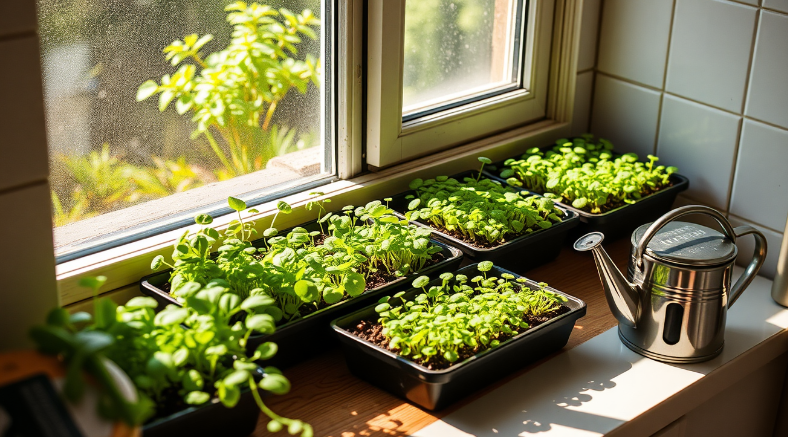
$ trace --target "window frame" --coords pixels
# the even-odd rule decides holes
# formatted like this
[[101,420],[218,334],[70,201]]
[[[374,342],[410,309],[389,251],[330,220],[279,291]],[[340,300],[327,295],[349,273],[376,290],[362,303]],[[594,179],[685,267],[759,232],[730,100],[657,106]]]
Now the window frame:
[[488,97],[458,105],[407,121],[403,120],[403,78],[405,11],[406,0],[369,0],[369,27],[367,113],[367,163],[375,168],[385,167],[542,119],[547,115],[547,100],[555,0],[523,0],[523,10],[517,12],[525,24],[519,28],[521,44],[521,82],[516,89],[506,92],[490,92]]
[[[555,138],[570,135],[573,107],[582,2],[570,0],[554,0],[555,8],[550,56],[546,113],[544,119],[463,144],[384,169],[362,174],[365,155],[363,143],[365,133],[363,116],[365,84],[363,51],[365,34],[364,29],[365,3],[383,0],[347,0],[337,2],[335,11],[337,36],[333,51],[338,55],[335,93],[336,153],[335,167],[340,178],[319,188],[325,195],[317,196],[307,194],[315,189],[293,193],[281,199],[293,205],[293,214],[277,218],[277,227],[294,226],[314,218],[313,213],[305,208],[306,203],[320,197],[332,199],[336,208],[349,204],[360,204],[407,190],[408,183],[415,177],[432,177],[442,174],[449,174],[477,167],[476,157],[482,154],[494,160],[502,159],[552,142]],[[158,255],[171,256],[173,243],[188,229],[197,229],[195,224],[155,235],[56,265],[57,281],[61,304],[73,308],[82,307],[92,296],[91,291],[78,286],[79,279],[84,276],[105,275],[108,279],[101,293],[120,300],[137,292],[139,279],[151,273],[150,262]],[[267,227],[276,212],[276,199],[255,206],[260,212],[251,217],[259,233]],[[215,218],[213,225],[220,231],[228,226],[234,215],[229,214]]]

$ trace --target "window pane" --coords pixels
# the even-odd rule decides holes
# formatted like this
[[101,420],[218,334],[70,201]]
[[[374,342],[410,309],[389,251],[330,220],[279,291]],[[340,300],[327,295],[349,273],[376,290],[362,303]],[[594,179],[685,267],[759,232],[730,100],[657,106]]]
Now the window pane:
[[403,112],[404,118],[437,108],[479,98],[504,89],[510,89],[519,85],[519,45],[521,30],[521,2],[516,0],[420,0],[406,2],[405,22]]
[[[325,130],[323,54],[327,43],[321,39],[323,0],[274,0],[233,7],[234,2],[217,0],[38,0],[56,243],[59,249],[90,237],[84,232],[93,228],[105,233],[116,229],[150,225],[155,220],[166,222],[192,215],[195,209],[214,209],[229,195],[238,196],[254,190],[297,183],[326,174],[333,166],[325,147],[330,136]],[[196,190],[187,200],[156,200],[188,191]],[[242,177],[236,184],[226,180]]]

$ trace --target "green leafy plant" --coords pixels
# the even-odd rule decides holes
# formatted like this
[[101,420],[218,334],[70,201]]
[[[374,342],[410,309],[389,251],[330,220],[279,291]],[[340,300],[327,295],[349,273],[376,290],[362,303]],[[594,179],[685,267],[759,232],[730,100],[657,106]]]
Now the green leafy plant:
[[[501,244],[511,238],[551,227],[555,223],[560,222],[563,212],[555,206],[551,199],[518,192],[495,181],[481,177],[481,169],[477,178],[465,177],[462,181],[444,176],[426,180],[414,179],[408,186],[417,193],[406,197],[410,200],[406,217],[410,220],[423,220],[439,230],[445,231],[473,244],[491,246]],[[488,158],[481,157],[482,167],[490,162]]]
[[538,287],[529,286],[525,278],[503,273],[498,278],[487,274],[493,267],[493,262],[485,261],[477,265],[478,275],[469,279],[466,275],[447,273],[440,274],[441,284],[428,287],[430,280],[427,276],[418,277],[412,282],[413,287],[423,291],[403,302],[404,291],[390,297],[381,298],[374,311],[378,313],[383,335],[386,339],[385,346],[401,355],[431,368],[445,368],[461,359],[498,346],[504,341],[530,328],[529,319],[547,316],[560,309],[567,298],[546,289],[547,284],[539,282]]
[[[273,334],[275,327],[274,319],[264,310],[274,304],[273,298],[254,296],[243,300],[229,291],[224,282],[217,280],[204,285],[194,282],[186,283],[181,289],[185,298],[183,307],[171,305],[155,315],[157,302],[149,297],[134,297],[121,307],[106,298],[95,299],[94,317],[84,312],[71,315],[62,308],[54,309],[48,317],[46,325],[33,328],[31,334],[42,352],[64,356],[68,369],[65,392],[70,399],[79,400],[86,385],[80,374],[83,368],[106,386],[103,411],[111,417],[124,419],[130,424],[139,424],[154,416],[160,417],[174,413],[167,405],[179,405],[178,397],[187,405],[203,405],[215,396],[227,407],[235,407],[244,390],[249,390],[261,411],[269,417],[268,430],[275,432],[287,427],[289,433],[309,437],[313,435],[312,426],[298,420],[281,417],[269,409],[260,398],[260,389],[279,395],[289,392],[290,383],[276,368],[266,367],[262,373],[255,361],[271,359],[278,350],[276,343],[262,343],[250,357],[246,353],[246,342],[253,333]],[[141,402],[132,405],[122,398],[102,366],[106,358],[113,361],[132,379],[141,396]],[[84,278],[80,283],[93,289],[95,294],[107,278]]]
[[167,196],[171,194],[182,192],[217,181],[208,171],[187,163],[185,157],[180,157],[174,160],[170,160],[158,157],[152,155],[153,167],[137,167],[129,166],[126,172],[127,179],[134,186],[128,198],[128,202],[136,202],[142,200],[149,200]]
[[654,166],[659,158],[648,154],[648,162],[639,162],[637,154],[631,153],[615,156],[612,152],[613,146],[609,141],[602,139],[595,141],[592,135],[587,134],[573,140],[559,139],[551,150],[545,151],[538,148],[530,149],[518,159],[508,159],[504,164],[506,168],[501,171],[500,176],[507,179],[507,183],[534,191],[571,204],[576,208],[593,213],[602,213],[627,204],[631,204],[642,198],[671,185],[670,175],[677,171],[677,167]]
[[[314,201],[307,204],[307,209],[317,209],[317,225],[312,231],[298,226],[282,236],[274,226],[278,213],[288,214],[293,209],[285,202],[278,202],[278,210],[270,227],[263,231],[263,238],[254,243],[250,240],[255,231],[253,223],[243,220],[242,214],[246,206],[243,201],[230,197],[230,207],[238,212],[238,219],[231,222],[215,256],[211,256],[209,248],[220,238],[219,232],[209,227],[185,234],[176,244],[173,253],[174,264],[167,264],[161,255],[151,264],[154,270],[166,265],[174,268],[170,278],[171,294],[180,300],[186,299],[181,289],[188,281],[205,284],[214,279],[225,281],[231,291],[241,297],[262,296],[273,298],[276,304],[266,310],[279,325],[361,294],[372,284],[376,286],[424,268],[441,248],[430,242],[430,231],[412,226],[393,215],[392,210],[376,200],[361,207],[346,206],[338,213],[326,211],[325,206],[330,200]],[[197,216],[196,223],[209,225],[210,217]]]
[[[204,136],[224,168],[219,177],[223,179],[259,170],[265,162],[289,142],[287,129],[283,130],[284,136],[275,131],[272,142],[267,133],[276,109],[292,88],[304,95],[310,82],[319,85],[319,61],[309,54],[303,60],[295,58],[302,36],[317,38],[314,28],[321,22],[309,9],[296,14],[284,8],[276,10],[269,6],[256,3],[237,2],[226,6],[227,20],[233,27],[230,43],[223,49],[206,56],[200,51],[213,39],[212,35],[199,36],[194,34],[174,42],[164,49],[166,59],[179,69],[174,73],[163,76],[160,83],[150,80],[139,86],[137,101],[145,100],[159,93],[159,110],[163,111],[174,101],[177,113],[182,115],[192,111],[192,119],[197,125],[191,137]],[[229,154],[224,151],[214,135],[218,131],[227,147]],[[273,147],[261,149],[259,145],[272,143]]]

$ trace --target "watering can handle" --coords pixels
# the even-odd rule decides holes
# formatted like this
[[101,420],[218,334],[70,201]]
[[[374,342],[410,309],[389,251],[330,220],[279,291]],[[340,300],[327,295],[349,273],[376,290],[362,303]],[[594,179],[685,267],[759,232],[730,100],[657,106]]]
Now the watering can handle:
[[732,287],[728,301],[728,308],[730,308],[746,288],[752,281],[763,264],[766,258],[767,244],[765,237],[762,233],[753,227],[749,226],[739,226],[734,229],[736,236],[739,237],[749,234],[753,235],[755,239],[755,248],[753,258],[746,268],[744,273],[736,282]]
[[691,214],[704,214],[713,217],[721,227],[725,235],[735,244],[737,234],[726,218],[718,211],[710,207],[699,205],[690,205],[675,209],[667,213],[654,222],[645,232],[638,243],[635,254],[635,260],[638,268],[642,270],[643,260],[643,256],[649,243],[661,228],[673,221],[683,216]]

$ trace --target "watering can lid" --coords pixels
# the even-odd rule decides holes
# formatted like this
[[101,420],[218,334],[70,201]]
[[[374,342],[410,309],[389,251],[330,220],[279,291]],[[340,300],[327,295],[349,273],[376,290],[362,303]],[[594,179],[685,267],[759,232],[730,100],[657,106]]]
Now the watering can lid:
[[[669,262],[690,265],[713,265],[722,264],[732,261],[737,256],[737,249],[734,242],[721,233],[713,229],[693,223],[674,221],[667,224],[661,229],[657,233],[647,246],[648,251],[652,256]],[[631,242],[634,248],[652,223],[647,223],[637,228],[632,235]]]

